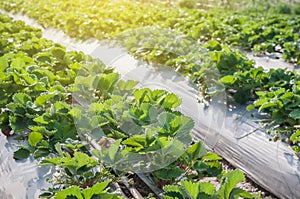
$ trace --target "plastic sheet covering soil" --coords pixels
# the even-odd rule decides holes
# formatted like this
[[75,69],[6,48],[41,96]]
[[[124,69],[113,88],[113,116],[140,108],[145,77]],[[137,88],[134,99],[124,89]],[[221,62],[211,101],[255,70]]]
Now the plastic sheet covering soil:
[[42,188],[46,188],[50,185],[44,180],[51,175],[51,171],[49,167],[38,167],[37,162],[32,157],[28,159],[20,161],[15,161],[13,158],[13,152],[17,149],[16,145],[20,144],[11,137],[7,138],[3,135],[0,135],[0,191],[0,199],[31,199],[38,198]]

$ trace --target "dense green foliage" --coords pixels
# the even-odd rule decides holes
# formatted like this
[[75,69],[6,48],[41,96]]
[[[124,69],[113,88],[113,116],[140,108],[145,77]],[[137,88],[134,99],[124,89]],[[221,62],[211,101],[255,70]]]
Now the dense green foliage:
[[[180,105],[180,99],[175,95],[162,90],[138,89],[134,87],[138,82],[121,80],[118,74],[98,60],[93,59],[80,52],[67,52],[64,47],[42,38],[40,30],[27,26],[22,21],[13,21],[5,15],[0,15],[1,35],[0,79],[1,105],[0,123],[2,132],[8,136],[15,135],[16,139],[23,139],[27,141],[28,145],[22,145],[14,154],[14,159],[24,159],[32,155],[41,161],[41,166],[55,166],[57,171],[49,181],[54,185],[39,197],[60,199],[69,198],[123,198],[113,193],[109,193],[109,183],[119,179],[110,173],[113,168],[120,163],[126,169],[132,169],[126,161],[133,159],[131,154],[137,154],[153,156],[153,165],[160,165],[159,169],[151,173],[156,180],[165,184],[175,184],[183,178],[198,180],[208,176],[218,176],[221,180],[229,174],[222,172],[220,157],[213,153],[207,153],[201,141],[191,145],[191,130],[194,124],[192,120],[174,109]],[[91,146],[86,137],[92,138],[102,146],[101,150],[91,150]],[[229,191],[233,188],[224,184],[223,189]],[[89,101],[89,109],[82,104]],[[246,198],[255,198],[249,193]],[[183,148],[182,152],[178,153],[179,147]],[[153,153],[159,149],[162,153]],[[109,141],[103,143],[103,139]],[[173,160],[168,162],[168,158]]]
[[[22,146],[14,154],[15,159],[27,158],[32,153],[35,158],[46,157],[42,164],[60,167],[62,178],[52,179],[55,188],[44,194],[46,198],[54,195],[58,198],[66,198],[72,195],[78,198],[108,197],[113,198],[118,196],[108,194],[105,189],[111,180],[110,169],[115,165],[129,169],[136,169],[129,165],[123,165],[122,161],[136,158],[137,162],[143,157],[154,157],[153,166],[168,165],[171,159],[177,159],[171,164],[151,173],[161,185],[172,183],[165,187],[163,197],[168,198],[173,197],[184,198],[188,195],[193,198],[221,198],[254,197],[236,187],[236,183],[245,178],[239,172],[223,173],[217,156],[206,153],[201,143],[197,143],[189,148],[185,147],[183,153],[176,153],[174,146],[189,146],[191,139],[192,120],[173,109],[180,105],[179,97],[161,90],[135,89],[136,82],[121,80],[118,74],[106,67],[102,63],[79,52],[67,52],[63,46],[41,38],[41,31],[27,26],[22,22],[13,22],[7,17],[1,14],[0,73],[0,127],[4,134],[17,134],[19,139],[27,139],[29,146]],[[206,97],[225,91],[240,104],[251,103],[246,109],[267,115],[266,123],[271,129],[270,133],[275,141],[281,139],[291,144],[295,152],[300,152],[299,108],[300,82],[298,73],[282,69],[265,71],[261,68],[255,68],[254,63],[238,50],[232,50],[236,47],[261,54],[279,52],[286,61],[300,65],[300,44],[299,32],[300,28],[299,5],[294,7],[283,4],[277,7],[268,6],[258,9],[251,7],[247,10],[239,11],[202,10],[208,6],[192,0],[183,0],[175,3],[147,1],[103,1],[71,0],[66,1],[52,0],[9,0],[0,2],[0,8],[16,13],[21,12],[37,20],[42,26],[59,28],[72,37],[83,39],[93,38],[108,39],[122,45],[134,56],[149,62],[171,66],[177,71],[192,78]],[[93,159],[85,148],[89,145],[84,141],[87,136],[96,139],[104,138],[105,146],[102,150],[93,150]],[[223,183],[218,191],[212,184],[197,181],[206,176],[217,176]],[[90,108],[86,110],[80,106],[70,106],[74,104],[90,103]],[[52,153],[58,155],[55,159],[46,156]],[[153,153],[159,148],[166,148],[160,153]],[[89,160],[83,164],[77,157]],[[101,172],[96,172],[95,167],[104,168]],[[187,187],[193,187],[199,191],[195,192]],[[188,179],[177,184],[183,177]],[[81,179],[82,184],[78,183],[77,177]],[[140,163],[140,169],[146,167]]]
[[[266,72],[254,68],[254,63],[238,50],[233,50],[228,45],[236,46],[246,49],[264,53],[280,52],[287,61],[297,63],[299,59],[299,40],[300,20],[297,13],[287,15],[285,6],[268,10],[266,16],[258,12],[218,12],[214,10],[206,11],[199,9],[181,8],[190,6],[171,5],[171,8],[162,4],[150,2],[112,1],[99,2],[91,1],[28,1],[12,0],[1,3],[4,9],[15,12],[21,11],[29,16],[34,18],[45,27],[51,26],[59,28],[73,37],[84,39],[93,37],[99,39],[110,39],[126,47],[128,51],[136,57],[149,62],[171,66],[177,71],[192,78],[199,86],[202,92],[208,97],[225,90],[239,103],[254,102],[256,110],[269,114],[273,121],[271,127],[276,127],[276,132],[272,134],[275,140],[280,138],[293,145],[293,149],[297,152],[299,151],[298,132],[297,134],[298,120],[289,115],[297,108],[297,97],[292,99],[293,107],[285,103],[275,106],[260,108],[260,104],[253,101],[259,98],[264,98],[260,101],[268,101],[273,103],[274,99],[265,99],[262,95],[257,95],[255,91],[267,91],[276,89],[281,86],[281,73],[289,79],[294,79],[293,75],[279,70],[273,70]],[[286,91],[297,93],[293,88],[295,81],[291,81]],[[280,9],[279,15],[273,10]],[[219,77],[223,78],[219,83]]]
[[[95,1],[77,0],[61,1],[57,0],[53,1],[48,0],[38,1],[9,0],[1,3],[1,7],[8,11],[21,12],[35,19],[45,27],[51,26],[61,29],[72,37],[84,39],[91,38],[104,39],[111,38],[124,31],[149,26],[164,28],[169,28],[175,31],[178,31],[196,40],[205,41],[212,39],[217,39],[223,43],[240,46],[249,50],[253,49],[260,52],[281,52],[286,60],[290,62],[299,63],[299,38],[300,20],[296,10],[290,13],[284,10],[292,9],[288,6],[283,5],[267,11],[261,11],[249,13],[243,10],[241,12],[229,10],[228,12],[222,12],[214,9],[207,11],[195,8],[189,9],[185,6],[181,7],[177,4],[165,6],[158,2],[144,1],[146,2],[118,1]],[[191,4],[188,0],[185,4]]]
[[174,185],[165,186],[164,189],[165,193],[163,194],[163,198],[168,199],[174,198],[174,197],[182,199],[187,198],[197,199],[199,198],[208,199],[221,198],[219,199],[232,198],[240,198],[238,197],[246,198],[253,198],[250,194],[240,189],[235,187],[237,184],[245,179],[242,173],[238,169],[230,172],[225,175],[223,175],[221,180],[222,182],[220,189],[216,192],[214,185],[208,182],[195,182],[195,183],[188,181],[181,181],[180,186]]
[[259,68],[255,68],[245,72],[237,72],[232,75],[225,76],[219,80],[237,102],[244,103],[249,101],[253,102],[247,107],[248,112],[255,109],[261,114],[267,114],[267,120],[263,121],[267,128],[269,133],[272,134],[274,141],[280,139],[292,145],[295,152],[300,152],[299,141],[299,112],[300,96],[299,83],[300,77],[298,73],[294,71],[290,71],[286,69],[272,69],[266,72],[260,66]]

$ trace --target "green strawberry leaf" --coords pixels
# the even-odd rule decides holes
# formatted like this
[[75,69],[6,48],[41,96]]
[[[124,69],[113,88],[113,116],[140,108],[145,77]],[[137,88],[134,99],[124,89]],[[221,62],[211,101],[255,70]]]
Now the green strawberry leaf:
[[105,188],[109,185],[110,181],[104,181],[106,182],[97,183],[90,188],[88,189],[86,189],[82,191],[82,196],[83,194],[84,199],[92,199],[93,196],[96,195],[100,194],[105,192]]
[[241,182],[245,180],[244,174],[240,171],[238,170],[234,170],[229,172],[228,172],[224,174],[223,175],[221,179],[221,186],[217,193],[221,199],[226,199],[230,198],[231,193],[240,181]]
[[300,117],[300,109],[295,109],[297,110],[294,110],[289,114],[291,118],[292,117],[294,119],[299,119]]
[[43,139],[43,135],[41,133],[37,132],[32,132],[29,134],[28,141],[30,145],[30,146],[35,147],[37,144],[38,143]]
[[15,151],[13,156],[15,160],[20,160],[28,158],[30,154],[30,151],[28,149],[24,148],[22,148],[18,149],[17,151]]
[[67,199],[71,197],[76,197],[76,199],[84,199],[81,193],[81,191],[79,187],[78,186],[74,186],[66,189],[63,189],[63,190],[55,194],[54,199]]

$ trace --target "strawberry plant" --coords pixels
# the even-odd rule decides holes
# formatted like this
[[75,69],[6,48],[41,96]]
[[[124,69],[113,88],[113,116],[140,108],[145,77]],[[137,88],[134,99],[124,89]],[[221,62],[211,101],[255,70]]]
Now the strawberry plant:
[[299,52],[300,48],[299,39],[293,42],[289,42],[285,43],[284,44],[283,58],[288,61],[297,63],[297,65],[300,65],[300,59],[299,59],[300,57]]
[[[265,124],[272,128],[268,130],[271,135],[272,133],[274,141],[281,139],[293,145],[293,149],[297,152],[299,151],[299,147],[296,141],[298,136],[297,131],[299,123],[298,119],[297,110],[299,106],[299,76],[295,71],[291,71],[284,69],[271,69],[267,72],[261,68],[257,68],[244,72],[237,72],[232,75],[226,76],[220,79],[220,81],[231,96],[238,102],[242,104],[250,101],[252,103],[246,107],[249,112],[256,108],[259,113],[263,113],[270,117]],[[289,140],[292,135],[293,137],[293,143]]]
[[[110,194],[107,190],[109,189],[107,187],[110,182],[111,181],[107,181],[103,182],[94,184],[91,188],[81,189],[77,186],[73,186],[69,188],[58,191],[54,196],[55,199],[66,199],[68,198],[85,199],[101,198],[106,199],[115,199],[124,198],[111,193]],[[42,198],[48,198],[52,196],[52,193],[47,192],[39,196]]]
[[[119,159],[124,159],[119,163],[114,162],[115,158],[110,157],[106,158],[107,154],[104,150],[95,152],[96,157],[107,159],[109,165],[113,163],[118,165],[128,161],[134,156],[136,156],[137,163],[142,159],[147,162],[155,159],[161,162],[154,162],[152,166],[156,167],[160,167],[170,162],[174,156],[180,156],[180,150],[176,154],[174,141],[178,144],[177,149],[184,148],[184,145],[191,142],[191,135],[190,131],[193,126],[193,122],[190,118],[183,116],[180,112],[171,110],[180,105],[180,101],[176,95],[167,93],[166,91],[160,90],[152,90],[146,88],[144,89],[136,89],[131,96],[122,96],[112,95],[110,99],[104,101],[102,104],[92,103],[88,112],[78,107],[71,111],[81,132],[82,136],[86,133],[92,137],[99,139],[103,136],[111,139],[120,140],[110,147],[118,148],[121,143],[123,148],[117,155]],[[133,163],[122,166],[122,168],[134,165]],[[106,149],[111,152],[114,149]]]
[[59,145],[56,145],[61,152],[61,156],[56,158],[47,158],[43,160],[40,165],[43,166],[56,166],[57,170],[52,179],[48,179],[53,183],[53,187],[39,196],[42,198],[49,198],[54,195],[54,198],[67,198],[67,196],[71,196],[79,198],[85,198],[99,197],[118,198],[112,194],[108,194],[105,189],[108,185],[113,177],[104,167],[99,167],[99,163],[93,158],[84,153],[80,152],[75,152],[72,158],[68,153],[63,153]]
[[157,184],[173,184],[180,181],[182,179],[201,179],[205,177],[213,177],[217,176],[221,173],[222,169],[221,163],[217,162],[222,158],[213,153],[207,153],[202,142],[197,142],[189,147],[178,159],[168,166],[153,172],[153,176],[159,183]]
[[180,182],[180,185],[168,185],[164,187],[164,192],[161,196],[166,199],[175,198],[189,198],[196,199],[200,198],[215,199],[219,199],[240,198],[238,197],[247,198],[256,198],[258,196],[252,195],[241,189],[236,187],[238,183],[245,179],[243,173],[237,170],[234,170],[227,173],[223,173],[220,178],[221,184],[219,190],[216,190],[214,185],[208,182],[196,182],[185,180]]

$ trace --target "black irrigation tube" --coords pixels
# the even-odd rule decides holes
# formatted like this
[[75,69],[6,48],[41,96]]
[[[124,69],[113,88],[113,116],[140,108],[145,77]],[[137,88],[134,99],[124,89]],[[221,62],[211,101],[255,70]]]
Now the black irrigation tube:
[[[193,130],[194,140],[202,139],[207,146],[235,167],[240,169],[246,173],[248,177],[261,186],[275,195],[280,198],[296,199],[300,198],[300,162],[291,148],[287,144],[280,142],[272,142],[268,141],[268,136],[260,125],[252,121],[250,116],[243,116],[245,108],[241,107],[230,110],[227,105],[225,107],[222,101],[227,96],[221,96],[220,103],[216,102],[205,108],[203,105],[197,102],[197,91],[187,80],[181,77],[172,70],[168,69],[155,69],[124,54],[118,57],[114,60],[110,59],[105,63],[111,63],[124,79],[132,79],[141,82],[140,86],[151,86],[155,88],[162,86],[178,95],[182,100],[182,112],[196,121],[195,126]],[[96,43],[79,43],[58,31],[60,38],[54,38],[55,42],[63,41],[62,44],[73,50],[80,50],[96,58],[102,57],[97,52]],[[121,51],[117,49],[110,49],[99,46],[101,52],[120,54]],[[49,38],[44,35],[44,37],[53,40],[53,37]],[[80,45],[85,44],[84,49]],[[94,49],[90,51],[87,47]],[[15,18],[15,14],[10,16]]]

